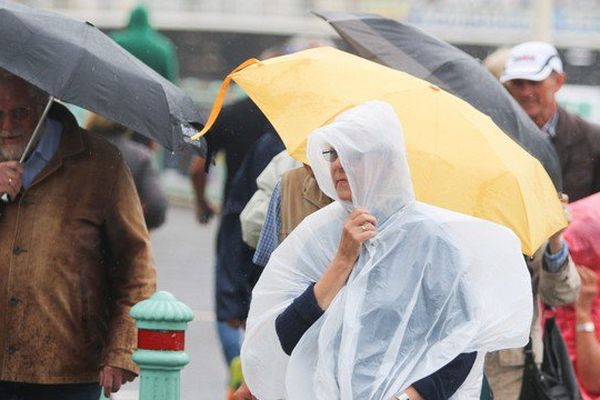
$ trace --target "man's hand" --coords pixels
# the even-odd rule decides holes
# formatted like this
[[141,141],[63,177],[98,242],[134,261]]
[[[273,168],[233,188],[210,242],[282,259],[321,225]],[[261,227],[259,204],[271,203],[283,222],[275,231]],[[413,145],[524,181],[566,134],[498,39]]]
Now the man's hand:
[[0,162],[0,194],[7,193],[11,199],[15,199],[20,191],[22,186],[21,178],[24,168],[23,164],[16,161],[9,161],[5,162]]
[[207,179],[206,166],[206,159],[196,156],[192,158],[190,163],[189,172],[190,177],[196,200],[196,216],[199,223],[204,224],[208,223],[215,213],[215,211],[211,205],[206,201],[205,192]]
[[203,199],[199,199],[196,204],[196,216],[199,223],[204,224],[208,223],[210,220],[216,213],[214,209],[207,201]]
[[231,328],[238,329],[242,328],[245,329],[246,321],[247,320],[235,319],[230,319],[226,320],[226,322]]
[[242,383],[242,384],[236,391],[233,395],[233,396],[232,400],[258,400],[252,394],[249,389],[246,383]]
[[133,372],[116,367],[109,366],[105,366],[100,370],[99,377],[99,384],[103,387],[104,395],[106,398],[110,397],[110,394],[117,392],[120,388],[122,384],[133,381],[136,376]]

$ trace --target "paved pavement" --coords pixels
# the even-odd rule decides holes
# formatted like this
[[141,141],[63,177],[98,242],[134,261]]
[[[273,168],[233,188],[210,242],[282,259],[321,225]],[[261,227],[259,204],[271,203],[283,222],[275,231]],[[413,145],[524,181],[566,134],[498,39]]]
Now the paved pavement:
[[[225,399],[226,387],[226,374],[225,363],[220,350],[214,322],[213,302],[214,260],[214,241],[217,225],[216,220],[205,226],[197,224],[192,210],[188,208],[179,208],[173,207],[169,209],[165,225],[152,232],[152,242],[158,274],[158,290],[168,290],[194,310],[196,317],[187,328],[185,349],[192,361],[183,370],[181,380],[181,400],[218,400]],[[136,400],[138,387],[137,382],[126,385],[115,399],[120,400]]]

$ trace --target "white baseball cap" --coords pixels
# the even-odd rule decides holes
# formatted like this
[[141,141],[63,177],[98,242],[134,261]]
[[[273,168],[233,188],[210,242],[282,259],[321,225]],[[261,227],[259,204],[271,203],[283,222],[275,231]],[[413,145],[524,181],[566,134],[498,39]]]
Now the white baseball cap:
[[523,43],[512,48],[506,62],[504,71],[500,79],[501,83],[516,79],[521,79],[533,81],[541,81],[545,79],[554,71],[561,73],[563,72],[563,66],[561,60],[555,47],[547,43],[541,42],[532,42]]

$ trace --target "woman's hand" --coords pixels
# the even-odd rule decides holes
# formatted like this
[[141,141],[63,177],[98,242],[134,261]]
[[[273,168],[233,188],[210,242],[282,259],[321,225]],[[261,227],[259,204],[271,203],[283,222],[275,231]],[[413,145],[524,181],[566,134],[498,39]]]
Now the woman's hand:
[[591,318],[593,303],[598,293],[598,279],[595,271],[583,266],[578,266],[577,269],[581,279],[581,287],[580,292],[575,304],[576,311],[583,316],[588,316]]
[[367,240],[374,237],[376,233],[376,218],[366,210],[362,209],[355,209],[348,217],[344,225],[340,242],[336,256],[326,270],[314,287],[314,292],[318,305],[324,310],[326,310],[345,283],[359,255],[361,245]]
[[340,261],[354,265],[359,255],[361,246],[365,241],[374,237],[376,233],[376,226],[377,222],[375,217],[366,210],[357,208],[349,215],[344,225],[341,238],[336,257]]

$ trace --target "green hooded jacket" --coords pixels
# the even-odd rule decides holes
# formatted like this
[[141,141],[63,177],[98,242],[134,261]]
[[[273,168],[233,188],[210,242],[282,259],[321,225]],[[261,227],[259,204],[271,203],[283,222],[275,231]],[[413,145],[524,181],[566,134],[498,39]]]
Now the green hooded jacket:
[[112,34],[111,36],[117,43],[158,73],[171,82],[176,83],[178,79],[178,65],[176,51],[175,47],[169,39],[152,28],[149,22],[149,11],[142,5],[138,5],[132,11],[127,29]]

